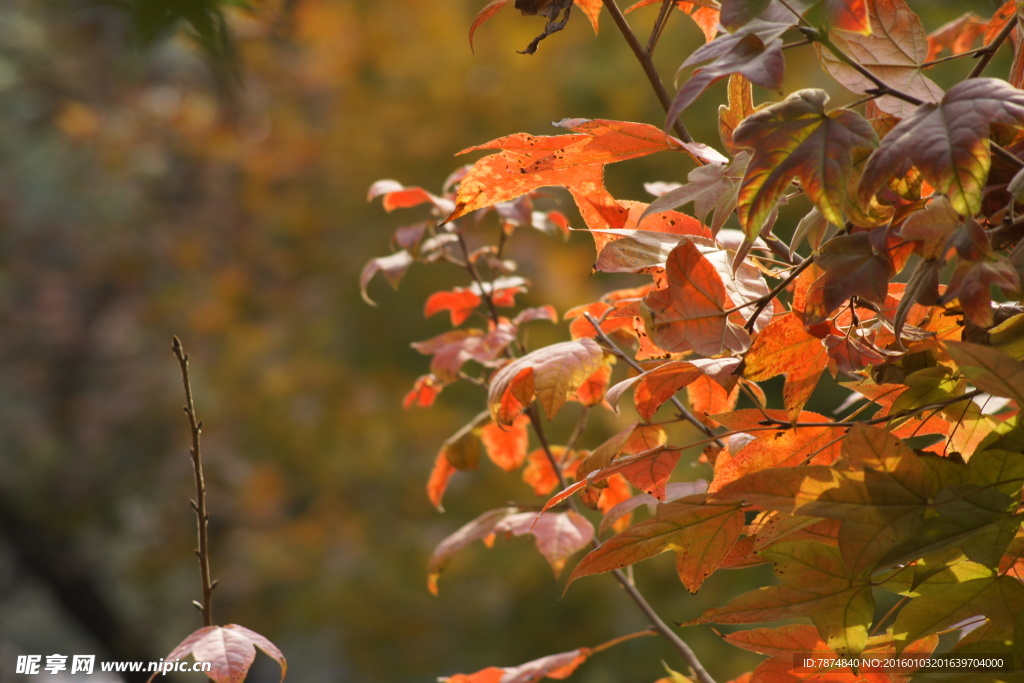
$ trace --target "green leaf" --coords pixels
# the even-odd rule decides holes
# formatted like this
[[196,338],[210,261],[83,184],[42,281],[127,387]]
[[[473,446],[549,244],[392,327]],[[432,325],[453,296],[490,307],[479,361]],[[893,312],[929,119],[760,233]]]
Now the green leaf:
[[737,146],[752,148],[753,154],[741,184],[738,207],[741,226],[749,241],[753,240],[780,197],[789,186],[793,178],[799,179],[801,187],[829,221],[841,226],[845,221],[843,206],[854,149],[875,147],[879,140],[870,124],[856,112],[843,109],[827,113],[828,95],[821,89],[807,89],[794,92],[783,101],[764,108],[745,119],[734,131],[733,141]]
[[944,342],[943,346],[965,375],[978,388],[993,395],[1013,399],[1019,407],[1024,407],[1024,365],[999,350],[989,346],[967,342]]
[[992,569],[976,562],[962,561],[953,564],[921,583],[912,593],[913,599],[898,614],[893,629],[894,638],[900,651],[908,644],[922,637],[945,630],[971,617],[984,616],[989,620],[986,636],[990,638],[1001,637],[1012,639],[1017,616],[1024,610],[1024,585],[1018,579],[999,575]]
[[771,562],[781,585],[764,587],[738,596],[726,606],[709,610],[688,624],[705,623],[756,623],[796,617],[810,617],[830,649],[843,653],[860,653],[866,645],[874,608],[871,584],[866,578],[853,577],[843,561],[838,549],[813,541],[790,541],[776,544],[759,553]]

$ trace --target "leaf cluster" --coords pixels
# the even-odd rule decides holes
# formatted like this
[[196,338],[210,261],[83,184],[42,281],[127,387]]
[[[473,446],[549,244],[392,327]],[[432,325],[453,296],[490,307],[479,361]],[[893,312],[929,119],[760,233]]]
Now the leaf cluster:
[[[1024,51],[1017,6],[1009,1],[988,20],[969,14],[929,33],[905,0],[664,2],[646,47],[640,44],[614,1],[603,3],[661,99],[668,119],[651,123],[566,118],[558,135],[513,134],[463,151],[488,153],[448,178],[439,194],[385,180],[370,188],[388,210],[426,205],[434,217],[397,230],[392,254],[372,260],[361,274],[363,292],[378,272],[396,287],[409,267],[419,263],[452,265],[466,273],[466,286],[428,296],[425,315],[448,311],[453,330],[412,346],[430,358],[430,372],[417,380],[404,405],[429,407],[452,382],[470,382],[484,393],[486,409],[440,447],[426,488],[438,509],[455,473],[477,468],[484,457],[523,478],[546,503],[508,505],[482,514],[441,543],[430,562],[430,589],[456,551],[475,541],[530,534],[558,577],[573,555],[588,547],[566,582],[610,572],[699,681],[713,680],[696,656],[631,582],[632,565],[670,551],[682,586],[693,593],[716,571],[770,564],[778,583],[745,593],[683,625],[788,623],[723,635],[730,644],[768,656],[741,680],[869,680],[840,657],[881,653],[931,654],[945,633],[944,650],[959,655],[986,653],[1024,665],[1021,501],[1024,437],[1018,414],[1024,398],[1024,258],[1021,189],[1024,185]],[[646,283],[613,290],[562,313],[569,339],[531,349],[524,330],[539,321],[558,322],[552,306],[516,309],[515,297],[531,289],[505,248],[526,231],[568,235],[569,221],[541,190],[564,187],[595,244],[595,271],[640,274]],[[686,182],[652,183],[650,203],[613,197],[604,184],[604,166],[654,154],[675,156]],[[707,39],[680,65],[678,92],[668,98],[650,59],[669,17],[677,12],[695,20]],[[599,647],[565,653],[517,667],[453,676],[448,681],[529,681],[566,676]],[[728,100],[718,108],[720,140],[711,145],[691,139],[684,122],[711,83],[728,78]],[[783,91],[787,55],[801,50],[850,94],[840,107],[823,88]],[[807,409],[813,392],[826,381],[846,392],[849,400],[832,417]],[[594,415],[635,411],[637,419],[595,443]],[[870,672],[870,680],[898,681],[935,675],[918,666]],[[1003,47],[1012,54],[1006,79],[986,75],[993,55]],[[515,3],[526,12],[554,17],[571,4]],[[685,481],[681,463],[705,466],[708,481]],[[506,3],[487,4],[471,27],[471,36]],[[552,417],[575,412],[575,427],[558,436]],[[797,668],[794,655],[813,652],[823,657],[812,670]],[[755,104],[753,84],[777,93],[773,101]],[[956,81],[945,90],[930,76],[941,67]],[[1000,680],[1000,674],[973,669],[963,680]],[[597,3],[576,1],[597,27]],[[763,385],[784,377],[780,396]]]

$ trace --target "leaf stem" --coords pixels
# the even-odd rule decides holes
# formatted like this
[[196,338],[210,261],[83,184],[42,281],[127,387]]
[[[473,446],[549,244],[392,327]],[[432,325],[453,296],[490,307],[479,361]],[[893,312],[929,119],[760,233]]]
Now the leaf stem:
[[[807,268],[815,261],[813,255],[803,261],[796,267],[774,288],[766,295],[762,296],[757,301],[755,309],[743,327],[749,331],[752,331],[757,319],[767,306]],[[748,302],[741,307],[749,306],[753,302]]]
[[[640,64],[662,107],[667,114],[671,106],[671,99],[658,73],[651,56],[640,43],[614,0],[603,0],[603,4],[611,16],[613,21],[637,59]],[[671,124],[677,136],[685,142],[693,142],[693,139],[683,123],[678,119]]]
[[590,649],[593,654],[606,650],[625,642],[638,638],[659,635],[656,629],[653,628],[617,637]]
[[[610,351],[629,365],[638,372],[644,372],[644,368],[632,358],[621,350],[602,330],[598,321],[589,313],[584,313],[584,315],[594,328],[598,339],[605,344]],[[669,400],[677,410],[680,417],[684,419],[716,443],[720,447],[725,448],[724,443],[720,441],[711,428],[702,422],[687,409],[676,396],[672,396]]]
[[197,418],[189,376],[188,358],[178,337],[174,335],[172,343],[172,350],[178,361],[182,378],[186,402],[184,410],[188,418],[192,444],[190,450],[190,456],[192,461],[196,488],[196,499],[191,501],[197,520],[197,540],[198,546],[195,552],[199,563],[202,587],[202,603],[194,603],[202,612],[204,626],[213,626],[212,605],[212,595],[217,582],[211,579],[208,527],[209,517],[206,501],[206,488],[203,470],[200,443],[201,438],[202,420]]

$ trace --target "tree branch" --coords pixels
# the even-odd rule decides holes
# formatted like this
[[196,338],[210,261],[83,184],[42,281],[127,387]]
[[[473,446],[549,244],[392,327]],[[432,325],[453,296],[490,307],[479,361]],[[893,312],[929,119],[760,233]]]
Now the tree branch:
[[206,488],[202,466],[202,459],[200,445],[202,422],[196,414],[189,375],[188,358],[179,339],[175,335],[172,342],[172,350],[179,363],[186,400],[184,410],[188,418],[192,443],[190,451],[194,474],[196,490],[196,499],[191,502],[197,519],[197,547],[196,552],[200,569],[202,588],[202,602],[193,602],[202,612],[204,626],[213,626],[212,605],[212,594],[217,582],[211,579],[208,527],[209,517],[206,502]]
[[[603,4],[610,14],[614,22],[640,64],[661,105],[667,114],[671,106],[671,99],[655,67],[651,56],[640,43],[614,0],[603,0]],[[677,136],[685,142],[690,142],[694,140],[683,123],[678,119],[671,124]]]

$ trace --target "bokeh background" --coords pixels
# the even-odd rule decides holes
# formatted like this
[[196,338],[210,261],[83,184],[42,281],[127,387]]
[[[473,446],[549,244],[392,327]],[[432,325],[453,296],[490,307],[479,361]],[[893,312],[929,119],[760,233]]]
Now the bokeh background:
[[[566,596],[527,538],[466,550],[447,570],[436,599],[425,588],[425,562],[436,542],[488,508],[530,495],[523,483],[488,466],[454,481],[441,516],[428,504],[423,487],[438,445],[483,406],[479,391],[451,387],[431,410],[402,410],[401,398],[428,363],[408,345],[445,330],[447,321],[422,318],[423,299],[436,288],[464,284],[456,271],[413,269],[396,294],[381,279],[370,284],[376,308],[360,300],[357,275],[367,259],[386,254],[393,230],[426,214],[389,215],[365,197],[371,182],[386,177],[436,190],[461,162],[453,152],[512,132],[555,133],[550,120],[604,117],[660,123],[664,116],[606,15],[597,38],[579,12],[532,57],[518,54],[544,23],[507,8],[478,31],[473,55],[466,32],[482,0],[278,0],[227,11],[233,54],[212,34],[197,42],[187,28],[149,35],[131,17],[132,2],[3,0],[0,14],[0,683],[29,679],[13,673],[17,654],[96,654],[100,660],[159,659],[202,622],[191,601],[200,597],[190,498],[193,494],[180,380],[169,342],[178,334],[191,355],[194,389],[201,417],[210,497],[216,622],[243,624],[271,638],[289,657],[289,681],[419,682],[595,644],[647,624],[607,576],[580,581]],[[537,233],[517,246],[534,287],[525,304],[553,303],[560,312],[618,281],[590,277],[592,246],[584,236],[561,241]],[[643,565],[637,580],[667,620],[684,621],[723,599],[725,583],[764,581],[763,571],[715,576],[697,597],[685,594],[664,555]],[[682,669],[673,652],[652,638],[604,652],[574,675],[580,682],[651,681],[664,674],[659,659]],[[690,166],[673,158],[642,160],[608,170],[615,195],[644,200],[642,180],[682,180]],[[708,629],[685,632],[714,674],[724,680],[750,667],[751,659],[721,645]],[[668,76],[701,40],[700,32],[681,15],[672,20],[658,59]],[[715,141],[715,90],[687,121],[700,139]],[[261,656],[249,680],[275,681],[277,666]],[[787,78],[818,86],[821,77],[801,72],[797,56]],[[654,8],[630,15],[642,36],[654,19]],[[937,4],[930,28],[952,16],[953,5]]]

